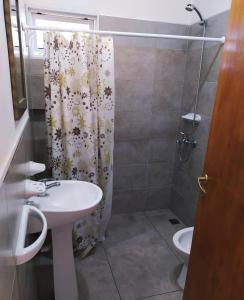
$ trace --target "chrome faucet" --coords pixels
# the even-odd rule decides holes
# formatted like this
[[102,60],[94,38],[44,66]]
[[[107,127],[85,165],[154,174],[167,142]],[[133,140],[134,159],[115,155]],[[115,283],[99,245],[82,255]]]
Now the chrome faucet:
[[196,148],[197,144],[197,141],[189,138],[188,135],[183,132],[181,132],[180,131],[179,136],[176,141],[177,144],[181,146],[182,144],[184,145],[188,145],[186,146],[190,145],[192,148]]
[[62,184],[59,182],[54,182],[49,184],[45,184],[46,186],[46,190],[47,190],[53,187],[59,186]]
[[[44,183],[46,188],[46,190],[50,189],[54,187],[57,187],[61,185],[61,183],[57,181],[54,181],[54,179],[52,178],[45,178],[43,179],[37,180]],[[45,197],[49,195],[47,194],[49,193],[45,192],[39,195],[37,196],[41,197]],[[53,182],[49,184],[46,183],[49,181],[53,181],[55,182]]]

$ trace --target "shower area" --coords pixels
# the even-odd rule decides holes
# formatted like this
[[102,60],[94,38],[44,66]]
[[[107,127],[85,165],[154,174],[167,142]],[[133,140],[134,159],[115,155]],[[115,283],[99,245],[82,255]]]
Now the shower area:
[[[179,300],[183,296],[175,280],[182,259],[174,249],[172,241],[173,233],[186,226],[194,226],[194,219],[199,193],[197,179],[202,173],[217,83],[222,46],[219,42],[196,41],[122,36],[114,36],[115,108],[112,214],[105,241],[100,245],[85,259],[76,261],[78,281],[82,300],[124,299],[128,300],[145,299]],[[228,12],[222,13],[204,21],[200,12],[190,5],[185,8],[192,14],[197,14],[199,21],[190,26],[169,23],[145,21],[107,16],[99,16],[99,30],[164,34],[216,37],[225,36]],[[47,142],[45,116],[43,58],[29,58],[28,80],[32,129],[34,140],[34,161],[47,163]],[[51,276],[51,258],[45,253],[36,259],[37,263],[38,289],[42,291],[43,299],[53,299],[53,292]]]

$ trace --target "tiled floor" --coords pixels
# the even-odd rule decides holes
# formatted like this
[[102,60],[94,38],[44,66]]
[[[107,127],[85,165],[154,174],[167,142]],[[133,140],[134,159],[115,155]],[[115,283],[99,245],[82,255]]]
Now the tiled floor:
[[176,218],[170,210],[160,210],[142,213],[142,212],[130,214],[114,215],[109,226],[109,235],[105,242],[97,247],[96,252],[82,261],[76,259],[77,274],[80,293],[80,300],[137,300],[141,299],[156,300],[182,300],[182,294],[176,282],[177,275],[180,269],[182,263],[181,259],[174,250],[172,243],[172,237],[175,232],[183,227],[183,224],[172,225],[168,219]]

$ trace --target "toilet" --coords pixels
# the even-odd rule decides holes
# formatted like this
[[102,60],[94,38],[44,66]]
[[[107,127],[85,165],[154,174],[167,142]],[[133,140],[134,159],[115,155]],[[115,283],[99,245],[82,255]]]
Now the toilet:
[[188,265],[188,261],[190,253],[192,241],[192,239],[194,227],[191,227],[180,230],[174,234],[173,238],[173,242],[175,247],[180,255],[183,259],[184,260],[184,264],[182,267],[181,271],[177,280],[178,283],[181,288],[184,289],[186,278]]

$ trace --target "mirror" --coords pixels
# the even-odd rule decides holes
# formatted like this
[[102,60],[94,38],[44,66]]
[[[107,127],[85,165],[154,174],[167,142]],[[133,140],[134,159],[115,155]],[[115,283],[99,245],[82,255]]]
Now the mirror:
[[4,9],[6,30],[8,47],[9,60],[11,80],[12,95],[13,101],[14,114],[15,120],[19,120],[22,115],[27,107],[27,102],[26,97],[24,67],[23,56],[21,44],[21,31],[20,26],[19,13],[18,0],[4,0]]

